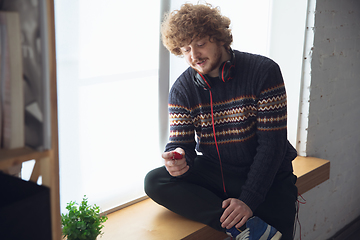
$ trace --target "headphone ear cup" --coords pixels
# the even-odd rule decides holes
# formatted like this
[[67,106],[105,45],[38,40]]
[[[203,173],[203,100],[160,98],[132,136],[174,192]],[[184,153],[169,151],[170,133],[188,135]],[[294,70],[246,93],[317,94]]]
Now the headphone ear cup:
[[230,49],[232,55],[231,56],[231,60],[227,61],[223,63],[222,64],[219,69],[219,78],[224,82],[228,81],[234,77],[235,75],[235,61],[236,61],[234,52]]
[[222,64],[219,69],[219,78],[224,82],[228,81],[231,78],[229,78],[230,73],[229,71],[231,67],[231,62],[229,61],[227,61],[223,63]]
[[212,89],[211,88],[211,84],[210,80],[205,76],[207,75],[202,75],[195,70],[193,69],[192,68],[193,72],[193,76],[194,82],[196,86],[204,88],[206,90]]
[[195,85],[199,87],[203,87],[204,89],[205,85],[205,84],[199,73],[196,72],[194,75],[194,79]]

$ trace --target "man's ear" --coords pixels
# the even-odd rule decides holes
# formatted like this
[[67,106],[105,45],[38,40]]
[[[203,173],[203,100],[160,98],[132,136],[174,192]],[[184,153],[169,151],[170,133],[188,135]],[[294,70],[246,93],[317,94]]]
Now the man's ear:
[[221,41],[217,43],[219,47],[220,46],[224,46],[225,44],[225,42]]

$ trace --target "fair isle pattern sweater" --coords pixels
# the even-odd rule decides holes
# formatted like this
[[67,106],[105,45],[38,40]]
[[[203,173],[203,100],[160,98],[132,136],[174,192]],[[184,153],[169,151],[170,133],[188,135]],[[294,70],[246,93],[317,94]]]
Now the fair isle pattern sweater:
[[[225,83],[218,79],[213,79],[211,88],[213,104],[213,114],[216,136],[223,168],[232,168],[235,174],[241,174],[247,179],[242,188],[240,199],[254,211],[264,199],[278,171],[292,171],[291,161],[297,156],[296,151],[287,140],[287,111],[286,92],[281,72],[278,65],[270,59],[262,56],[236,51],[236,73],[234,78]],[[185,150],[186,159],[191,168],[192,163],[197,155],[195,149],[209,160],[220,164],[214,138],[211,112],[210,91],[194,85],[192,69],[188,68],[177,80],[172,87],[169,96],[170,134],[169,142],[166,146],[165,152],[180,147]]]

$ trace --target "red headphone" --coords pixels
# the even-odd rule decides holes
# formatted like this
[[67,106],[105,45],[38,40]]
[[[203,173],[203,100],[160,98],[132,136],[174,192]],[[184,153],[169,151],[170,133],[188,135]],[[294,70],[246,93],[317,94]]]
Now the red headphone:
[[[232,49],[230,47],[231,59],[228,61],[223,62],[219,68],[219,79],[223,81],[224,82],[226,82],[232,79],[235,75],[235,55]],[[212,83],[210,79],[207,75],[203,75],[199,73],[195,70],[193,68],[194,78],[194,82],[196,86],[201,87],[208,90],[211,89]]]

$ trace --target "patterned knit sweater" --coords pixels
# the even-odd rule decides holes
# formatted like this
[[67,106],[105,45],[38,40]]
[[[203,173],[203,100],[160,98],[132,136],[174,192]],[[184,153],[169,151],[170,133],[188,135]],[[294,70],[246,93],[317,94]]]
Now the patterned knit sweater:
[[277,173],[281,171],[293,171],[291,162],[297,155],[296,151],[287,140],[287,105],[285,88],[281,72],[278,65],[270,59],[262,56],[235,51],[236,63],[236,72],[234,78],[225,83],[217,78],[212,84],[211,90],[207,90],[194,84],[192,69],[188,68],[177,80],[172,87],[169,96],[170,134],[169,142],[166,146],[165,152],[180,147],[185,150],[186,159],[191,168],[192,163],[197,154],[195,149],[210,161],[219,163],[213,132],[210,96],[211,91],[213,103],[213,114],[216,136],[223,168],[232,168],[235,174],[241,174],[247,179],[242,188],[240,199],[244,202],[254,211],[264,199]]

